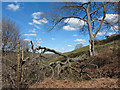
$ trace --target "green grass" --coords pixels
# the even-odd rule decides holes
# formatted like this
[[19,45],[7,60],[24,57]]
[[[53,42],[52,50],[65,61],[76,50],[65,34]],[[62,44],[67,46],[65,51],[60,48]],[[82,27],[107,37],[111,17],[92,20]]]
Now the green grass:
[[[70,51],[72,52],[62,53],[64,54],[70,57],[70,58],[81,57],[88,57],[89,55],[89,46],[85,46],[85,47],[80,48],[76,50]],[[118,44],[120,41],[120,40],[114,40],[116,41],[112,41],[108,43],[101,45],[97,46],[96,44],[95,49],[95,51],[99,52],[101,50],[112,45],[118,45]],[[57,56],[59,57],[55,57],[54,59],[44,62],[44,64],[48,64],[52,62],[64,60],[65,58],[61,56]]]

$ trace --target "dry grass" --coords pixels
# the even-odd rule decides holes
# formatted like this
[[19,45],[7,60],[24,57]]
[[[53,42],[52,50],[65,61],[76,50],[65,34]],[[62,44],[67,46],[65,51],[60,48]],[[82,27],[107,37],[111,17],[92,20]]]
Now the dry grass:
[[[66,54],[72,57],[79,57],[77,56],[84,54],[87,58],[88,56],[88,62],[93,60],[93,63],[98,65],[101,72],[101,76],[104,77],[106,82],[102,82],[105,83],[107,83],[107,79],[105,78],[115,78],[113,79],[108,79],[108,81],[114,80],[113,81],[117,82],[116,80],[119,78],[120,78],[120,73],[118,68],[118,64],[120,59],[120,48],[118,44],[119,44],[119,40],[117,40],[103,45],[97,46],[95,46],[96,50],[98,50],[99,51],[97,56],[93,57],[89,57],[87,54],[88,54],[88,46],[82,48],[77,50],[75,50],[71,52],[65,53]],[[9,52],[11,53],[6,53],[6,55],[4,55],[2,61],[3,65],[1,66],[3,66],[2,70],[3,68],[2,74],[4,75],[3,78],[3,87],[5,88],[9,87],[7,88],[13,87],[13,84],[9,81],[8,77],[10,73],[12,77],[15,81],[15,84],[17,84],[16,79],[16,71],[15,71],[10,67],[17,65],[17,55],[18,54],[14,53]],[[30,66],[28,61],[28,64],[26,61],[26,69],[24,71],[24,80],[27,80],[24,82],[28,84],[32,87],[31,85],[44,79],[43,73],[44,72],[40,71],[41,64],[38,64],[38,62],[40,58],[36,59],[38,60],[34,60],[34,61]],[[87,87],[91,86],[92,88],[91,84],[89,84],[85,86],[82,84],[88,83],[86,82],[91,82],[92,84],[92,80],[94,83],[98,82],[100,81],[98,80],[102,80],[104,79],[99,79],[95,82],[93,80],[97,80],[95,79],[88,81],[82,82],[81,84],[79,83],[73,86],[71,85],[75,83],[76,82],[72,83],[73,80],[75,79],[71,79],[70,81],[68,80],[67,82],[72,82],[70,83],[71,84],[65,87],[69,87],[77,87],[77,85],[81,88]],[[52,60],[47,61],[46,59],[45,63],[50,63],[51,61],[62,60],[59,57],[54,59],[53,60],[54,56],[51,56],[51,57]],[[66,81],[67,80],[63,80],[62,83],[58,83],[56,87],[63,87],[65,86],[61,86],[64,84],[67,85],[63,82],[66,82]],[[63,76],[68,79],[68,78],[72,78],[71,76],[67,77],[64,75],[70,75],[67,73],[63,73]],[[29,55],[25,54],[25,57],[30,56],[31,56],[31,53],[27,54]],[[115,83],[114,82],[114,86],[113,84],[112,87],[117,87]],[[99,86],[95,86],[96,84],[93,86],[95,87],[99,87]],[[58,82],[61,82],[61,80],[58,80]],[[105,84],[107,85],[111,87],[109,84]],[[106,86],[100,86],[102,87],[108,87]],[[74,80],[77,82],[78,79]],[[76,66],[76,64],[72,64],[75,66]],[[72,76],[75,78],[76,78],[76,76]],[[79,78],[79,74],[75,74],[78,75]],[[50,80],[48,77],[48,81]],[[44,88],[44,87],[45,86],[41,87]],[[49,60],[49,55],[48,58]],[[45,81],[47,80],[46,78]],[[115,79],[116,77],[117,79]],[[55,83],[54,81],[53,83]],[[44,84],[44,81],[43,82]],[[53,85],[54,87],[54,84]],[[81,85],[78,85],[79,84]],[[81,86],[82,85],[84,86]]]
[[53,80],[49,78],[45,78],[43,82],[34,84],[34,85],[29,88],[119,88],[120,88],[120,87],[118,87],[118,79],[104,78],[97,79],[93,79],[89,81],[74,82],[70,80]]

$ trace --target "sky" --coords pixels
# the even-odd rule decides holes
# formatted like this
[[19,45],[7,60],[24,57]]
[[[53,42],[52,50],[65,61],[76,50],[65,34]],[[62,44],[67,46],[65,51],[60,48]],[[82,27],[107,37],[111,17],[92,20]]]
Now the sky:
[[[87,46],[89,43],[89,36],[88,34],[82,35],[84,34],[80,34],[78,26],[79,26],[77,22],[81,23],[81,27],[84,22],[79,20],[75,18],[71,18],[66,26],[64,26],[59,30],[53,30],[49,32],[46,29],[47,26],[43,25],[49,23],[46,18],[40,18],[42,14],[46,12],[46,10],[49,10],[50,6],[53,5],[51,2],[3,2],[2,5],[2,17],[4,18],[8,18],[12,21],[16,23],[20,28],[20,33],[22,37],[23,37],[25,41],[36,41],[33,43],[36,43],[36,46],[44,46],[51,49],[55,49],[56,51],[63,52],[68,52],[74,50],[76,45],[80,43],[81,43],[85,46]],[[116,17],[116,14],[109,14],[106,16],[106,20],[111,21]],[[103,35],[107,33],[104,32],[106,31],[100,31],[102,32],[98,32],[97,37],[99,39],[103,39]],[[111,31],[106,34],[110,35],[114,34],[116,32]],[[69,21],[67,19],[63,21],[65,22]],[[118,28],[117,25],[116,27]]]

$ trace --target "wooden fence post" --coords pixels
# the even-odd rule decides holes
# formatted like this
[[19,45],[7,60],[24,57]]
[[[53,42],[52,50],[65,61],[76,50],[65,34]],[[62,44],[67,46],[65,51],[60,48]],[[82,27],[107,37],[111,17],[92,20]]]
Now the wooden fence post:
[[24,48],[22,46],[22,60],[24,60]]
[[[21,76],[21,81],[23,81],[23,74],[24,68],[22,64],[21,69],[22,67]],[[24,48],[22,46],[22,63],[24,59]]]
[[17,87],[20,88],[21,76],[21,68],[20,55],[20,41],[19,40],[17,41],[18,47],[18,57],[17,70]]

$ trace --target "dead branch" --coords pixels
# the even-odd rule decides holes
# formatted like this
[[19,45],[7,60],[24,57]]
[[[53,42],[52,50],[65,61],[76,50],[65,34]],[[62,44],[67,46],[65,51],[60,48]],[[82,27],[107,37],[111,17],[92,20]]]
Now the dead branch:
[[[31,60],[29,60],[29,64],[30,66],[33,62],[34,61],[38,58],[44,56],[42,57],[46,57],[44,55],[44,53],[50,51],[48,52],[52,52],[59,55],[64,57],[65,59],[64,63],[63,61],[58,61],[52,62],[47,65],[43,64],[38,64],[42,66],[42,68],[41,66],[39,70],[42,71],[44,71],[44,77],[46,72],[47,73],[53,78],[54,78],[57,73],[58,78],[59,77],[61,76],[61,72],[63,68],[67,66],[67,67],[70,71],[71,75],[73,71],[77,72],[80,76],[82,80],[83,79],[83,75],[81,74],[85,74],[90,78],[91,78],[90,73],[91,72],[87,72],[83,70],[88,66],[89,63],[84,65],[81,65],[81,62],[83,62],[87,60],[87,59],[79,57],[80,58],[70,58],[66,55],[65,55],[62,53],[55,51],[55,50],[40,46],[39,47],[34,49],[34,45],[33,44],[31,40],[32,47],[31,48],[35,54],[36,51],[40,52],[39,51],[39,50],[43,50],[43,51],[34,57],[33,56]],[[79,70],[73,67],[72,64],[72,63],[76,63],[80,65]],[[97,66],[96,65],[92,65],[95,66],[97,69]],[[24,83],[26,79],[27,81],[27,77],[24,81]],[[28,60],[24,60],[22,61],[26,61]],[[29,66],[28,67],[29,69]]]
[[44,47],[39,46],[38,48],[33,49],[33,45],[34,46],[32,41],[31,40],[32,48],[33,52],[34,51],[42,49],[45,50],[40,54],[43,54],[48,51],[51,52],[52,52],[59,55],[64,57],[67,58],[67,56],[63,54],[52,49],[51,49]]

